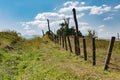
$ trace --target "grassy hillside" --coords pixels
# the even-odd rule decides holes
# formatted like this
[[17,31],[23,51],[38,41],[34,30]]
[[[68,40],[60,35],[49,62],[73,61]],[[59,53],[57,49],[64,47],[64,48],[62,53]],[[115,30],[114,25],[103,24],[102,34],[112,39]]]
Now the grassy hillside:
[[[101,61],[104,61],[104,59],[106,52],[108,41],[98,41],[96,42],[100,44],[96,46],[100,49],[97,49],[98,54],[97,58],[100,64],[93,67],[91,63],[91,51],[90,46],[91,46],[90,42],[92,42],[88,39],[87,45],[89,45],[87,47],[89,59],[88,61],[83,61],[85,60],[81,57],[67,51],[57,44],[49,40],[47,35],[42,38],[37,37],[33,39],[27,40],[24,39],[20,37],[14,32],[0,32],[0,80],[119,80],[120,76],[120,72],[118,69],[117,71],[113,69],[110,68],[108,71],[104,71],[103,68]],[[119,60],[119,55],[117,52],[119,48],[117,45],[115,49],[114,47],[114,58],[118,58],[116,59]],[[81,45],[81,50],[82,48],[82,43]],[[111,61],[115,61],[114,59]],[[118,43],[115,44],[118,45]],[[102,42],[103,44],[100,43]],[[111,62],[114,63],[116,62]]]

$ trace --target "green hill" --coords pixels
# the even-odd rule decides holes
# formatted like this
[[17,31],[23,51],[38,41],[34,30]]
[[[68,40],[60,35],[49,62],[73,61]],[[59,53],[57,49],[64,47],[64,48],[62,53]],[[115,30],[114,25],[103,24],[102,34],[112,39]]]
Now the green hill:
[[[109,69],[111,70],[105,71],[103,70],[103,66],[99,65],[93,66],[92,65],[90,61],[83,61],[85,60],[81,57],[67,51],[57,44],[56,44],[50,40],[49,39],[47,35],[46,35],[42,38],[36,37],[32,39],[26,40],[22,38],[15,32],[8,31],[10,32],[0,32],[0,80],[119,80],[120,76],[120,72],[115,70]],[[98,57],[102,57],[104,56],[100,56]],[[104,45],[100,45],[103,46],[104,48]]]

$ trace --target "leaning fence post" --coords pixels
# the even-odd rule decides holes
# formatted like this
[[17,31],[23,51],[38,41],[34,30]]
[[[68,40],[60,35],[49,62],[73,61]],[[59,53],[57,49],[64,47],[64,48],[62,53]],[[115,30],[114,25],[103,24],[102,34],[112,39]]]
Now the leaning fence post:
[[86,45],[86,41],[84,37],[83,39],[83,43],[84,55],[84,60],[87,60],[87,56]]
[[70,40],[69,36],[67,36],[69,48],[70,50],[71,53],[72,51],[72,49]]
[[95,38],[96,37],[92,38],[92,58],[93,66],[96,65],[96,51],[95,42]]
[[43,36],[45,35],[44,32],[44,30],[42,30]]
[[74,7],[73,9],[72,12],[73,10],[73,15],[76,28],[76,35],[75,33],[76,39],[76,44],[75,45],[77,49],[76,50],[78,51],[75,51],[77,55],[80,55],[80,45],[79,41],[78,28],[78,24],[76,15],[76,11]]
[[112,50],[114,45],[115,39],[115,37],[112,37],[110,42],[107,54],[104,67],[104,70],[107,70],[108,68],[109,62],[110,64],[110,59],[112,54]]

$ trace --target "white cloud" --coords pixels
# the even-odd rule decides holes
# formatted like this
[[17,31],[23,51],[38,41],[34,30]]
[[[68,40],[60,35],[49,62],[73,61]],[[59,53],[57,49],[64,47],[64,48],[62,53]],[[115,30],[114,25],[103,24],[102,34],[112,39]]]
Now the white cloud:
[[116,6],[115,5],[114,9],[120,9],[120,4]]
[[80,18],[84,16],[86,14],[83,13],[81,13],[77,15],[77,18]]
[[113,17],[107,17],[103,19],[105,21],[113,19]]
[[29,34],[29,35],[35,33],[35,30],[28,30],[25,32]]
[[90,25],[86,22],[79,22],[79,25],[82,26],[88,26]]
[[[41,29],[46,29],[45,31],[47,30],[47,27],[48,25],[47,25],[47,19],[49,19],[50,20],[50,27],[51,27],[51,29],[53,30],[53,28],[56,28],[57,29],[59,25],[59,23],[61,23],[63,21],[63,18],[65,18],[65,17],[69,17],[70,15],[66,15],[66,16],[64,14],[55,13],[55,12],[45,12],[45,13],[39,13],[35,18],[33,21],[25,22],[21,24],[24,26],[24,28],[26,30],[26,33],[34,33],[34,31],[33,30],[34,28],[32,28],[32,27],[37,27]],[[31,28],[30,28],[31,27]],[[56,28],[57,27],[57,28]]]
[[47,26],[47,21],[43,20],[45,21],[35,20],[34,21],[28,22],[25,23],[27,24],[31,26],[31,25],[43,28]]
[[79,4],[84,5],[85,5],[85,2],[82,2]]
[[104,29],[105,25],[102,25],[98,26],[98,30],[97,28],[98,33],[100,33],[104,31]]
[[60,9],[59,8],[59,13],[63,13],[67,12],[72,11],[73,7],[74,8],[76,7],[70,6],[68,7],[64,7]]
[[76,6],[80,3],[78,1],[72,2],[74,1],[68,1],[66,2],[62,5],[67,6]]
[[38,15],[34,18],[37,20],[41,20],[54,19],[57,17],[58,18],[62,18],[66,16],[63,14],[61,14],[53,12],[46,12],[42,13],[36,14]]
[[91,6],[68,6],[70,7],[66,7],[60,8],[58,12],[62,13],[71,12],[74,7],[77,11],[82,11],[89,10],[93,7]]
[[104,28],[105,26],[106,25],[102,25],[98,26],[98,28]]
[[26,30],[30,30],[31,28],[27,25],[23,28]]
[[78,29],[83,32],[88,30],[92,28],[89,26],[83,26]]
[[82,11],[89,10],[93,7],[91,6],[83,6],[79,7],[76,7],[77,12],[78,11]]
[[79,22],[78,25],[79,25],[79,29],[82,33],[84,35],[88,33],[86,32],[90,29],[92,29],[92,27],[88,24],[90,23],[84,22]]
[[[50,21],[50,27],[53,32],[55,28],[56,31],[60,26],[59,27],[59,23],[63,22],[63,19],[66,18],[70,17],[70,26],[75,26],[73,18],[72,9],[75,8],[77,12],[77,16],[78,20],[79,28],[83,33],[86,32],[87,32],[87,30],[92,28],[89,24],[85,22],[81,22],[79,21],[81,17],[85,16],[85,15],[84,11],[88,11],[89,14],[93,14],[97,15],[95,14],[99,15],[102,14],[106,12],[109,12],[111,9],[111,7],[106,5],[98,6],[85,6],[86,3],[85,2],[71,1],[66,1],[68,2],[64,3],[62,7],[58,9],[57,7],[56,10],[52,12],[45,12],[37,14],[35,18],[34,19],[34,20],[22,23],[23,25],[21,26],[24,26],[24,30],[26,30],[26,33],[35,33],[34,28],[32,27],[36,27],[40,29],[40,30],[43,29],[45,30],[43,31],[47,31],[47,19],[51,20]],[[98,28],[100,32],[101,31],[103,30],[103,29],[102,25],[100,29],[100,27]]]
[[97,7],[98,6],[93,6],[91,9],[90,14],[95,14],[99,15],[104,13],[107,12],[111,11],[111,7],[107,6],[108,5],[104,5]]
[[[79,11],[83,11],[90,10],[90,14],[95,14],[99,15],[104,13],[107,12],[111,11],[111,7],[104,4],[101,6],[79,6],[76,2],[72,2],[70,1],[71,2],[66,2],[64,5],[64,7],[61,8],[57,11],[60,13],[62,13],[71,12],[74,7],[79,13]],[[85,4],[85,2],[81,2],[81,4]],[[67,5],[70,4],[69,6],[65,6],[66,5]],[[72,5],[73,4],[75,5]]]
[[26,33],[23,34],[31,35],[35,33],[35,30],[32,30],[30,27],[30,23],[28,22],[21,22],[21,23],[24,28],[25,31],[26,29]]

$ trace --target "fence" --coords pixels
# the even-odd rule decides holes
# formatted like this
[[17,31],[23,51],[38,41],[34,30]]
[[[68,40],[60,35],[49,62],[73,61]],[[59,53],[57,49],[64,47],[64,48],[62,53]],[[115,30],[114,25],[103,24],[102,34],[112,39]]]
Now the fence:
[[[94,37],[93,38],[81,37],[78,36],[78,25],[76,15],[76,11],[77,10],[73,9],[73,14],[76,30],[76,32],[74,36],[70,36],[66,35],[54,36],[56,35],[52,33],[52,35],[55,37],[52,37],[54,42],[59,44],[60,45],[68,51],[68,49],[71,53],[75,53],[78,56],[83,56],[85,61],[89,61],[93,63],[92,64],[93,66],[97,65],[97,62],[99,63],[98,64],[102,62],[103,64],[104,62],[104,70],[107,70],[109,67],[110,62],[112,54],[112,49],[113,51],[114,44],[117,44],[119,46],[115,46],[118,47],[115,51],[114,53],[119,51],[116,50],[119,49],[120,49],[119,45],[118,44],[119,42],[117,41],[115,42],[115,37],[112,37],[110,42],[110,44],[108,40],[104,40],[98,39]],[[47,18],[48,24],[48,28],[49,32],[51,32],[49,22],[49,21]],[[102,58],[99,57],[105,57],[106,55],[106,59]],[[109,44],[109,47],[106,46]],[[106,50],[108,47],[108,51]],[[69,25],[69,23],[66,24]],[[92,55],[89,54],[92,53]],[[106,54],[107,51],[107,56]],[[99,60],[100,60],[100,61],[96,61]],[[74,48],[73,46],[74,44]],[[92,56],[92,60],[91,58]]]

